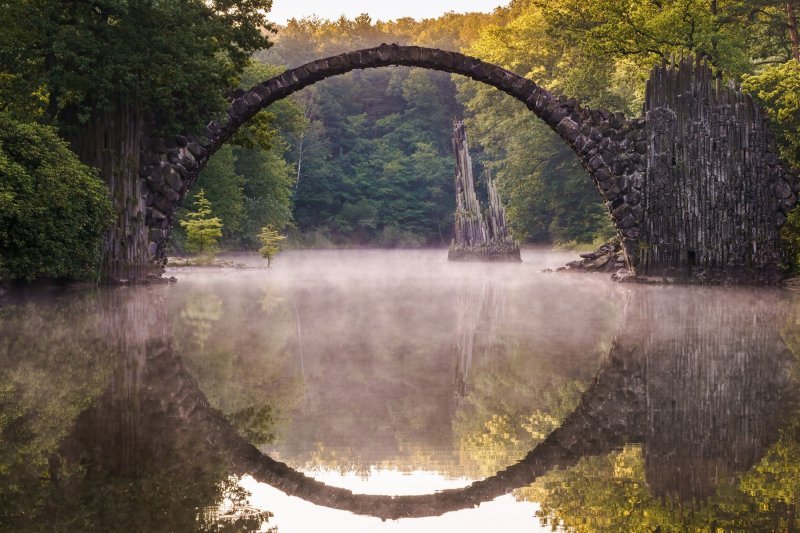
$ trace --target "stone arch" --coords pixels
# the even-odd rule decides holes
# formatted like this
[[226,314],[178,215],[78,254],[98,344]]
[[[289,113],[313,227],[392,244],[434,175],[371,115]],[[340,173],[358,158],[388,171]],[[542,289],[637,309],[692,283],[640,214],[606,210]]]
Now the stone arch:
[[159,139],[145,141],[140,164],[140,174],[146,185],[146,222],[150,235],[149,253],[152,261],[161,265],[165,260],[165,247],[177,208],[209,158],[246,122],[269,105],[321,80],[353,70],[391,66],[410,66],[459,74],[494,87],[524,103],[530,111],[540,118],[573,149],[598,188],[626,245],[626,250],[633,251],[641,213],[624,208],[623,193],[628,202],[640,205],[635,185],[643,181],[644,152],[638,142],[644,138],[643,120],[629,120],[621,113],[614,113],[601,109],[594,110],[583,107],[574,99],[556,96],[530,80],[500,67],[460,53],[422,47],[384,44],[378,47],[346,53],[314,61],[289,70],[246,91],[238,91],[222,119],[209,122],[199,137],[179,136],[169,142]]
[[[272,103],[325,78],[360,69],[394,66],[411,66],[459,74],[495,87],[524,103],[572,148],[595,184],[618,232],[627,268],[632,274],[714,283],[779,283],[785,258],[779,231],[798,199],[800,188],[799,174],[780,161],[767,117],[750,97],[733,87],[721,86],[708,65],[687,57],[678,64],[665,64],[652,70],[642,117],[633,119],[602,109],[584,108],[574,99],[554,95],[532,81],[504,69],[463,54],[421,47],[383,44],[379,47],[351,52],[307,63],[234,95],[231,106],[221,119],[209,122],[199,137],[177,136],[169,141],[143,138],[139,172],[142,180],[142,197],[131,201],[136,205],[123,229],[126,234],[148,231],[147,254],[154,271],[159,276],[166,262],[166,244],[177,208],[211,155],[254,115]],[[125,242],[106,244],[108,262],[118,262],[113,250],[127,247]]]

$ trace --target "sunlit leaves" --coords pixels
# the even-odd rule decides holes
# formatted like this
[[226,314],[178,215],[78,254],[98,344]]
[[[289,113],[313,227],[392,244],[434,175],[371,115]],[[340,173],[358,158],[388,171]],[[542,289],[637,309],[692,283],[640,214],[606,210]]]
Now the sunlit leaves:
[[264,226],[258,236],[258,237],[262,245],[259,251],[260,255],[266,259],[268,263],[268,267],[271,264],[272,260],[282,249],[282,242],[287,238],[269,226]]
[[201,188],[196,195],[193,205],[195,210],[186,213],[186,220],[180,220],[180,224],[186,230],[186,249],[212,258],[218,249],[218,242],[222,235],[223,224],[218,217],[212,216],[212,205],[205,196],[204,192]]
[[757,74],[745,77],[743,83],[743,89],[753,94],[765,108],[772,121],[772,126],[781,141],[782,156],[793,166],[800,168],[800,64],[794,59],[781,64],[766,67]]

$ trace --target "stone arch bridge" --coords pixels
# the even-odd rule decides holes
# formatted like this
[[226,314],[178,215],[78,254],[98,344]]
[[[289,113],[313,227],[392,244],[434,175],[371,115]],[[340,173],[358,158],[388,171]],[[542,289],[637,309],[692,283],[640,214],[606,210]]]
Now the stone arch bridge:
[[138,140],[140,185],[120,210],[117,228],[106,242],[105,274],[108,281],[141,281],[161,274],[166,261],[166,244],[179,206],[209,158],[248,120],[272,103],[325,78],[360,69],[393,66],[412,66],[454,73],[491,85],[524,103],[572,148],[595,184],[622,241],[626,265],[634,275],[689,277],[705,281],[776,282],[783,259],[778,232],[797,200],[798,176],[780,163],[766,117],[748,96],[719,83],[706,65],[687,59],[678,64],[656,66],[648,83],[643,116],[636,118],[582,106],[574,99],[554,95],[527,78],[463,54],[421,47],[384,44],[378,47],[341,54],[293,68],[248,90],[235,93],[229,110],[220,119],[209,122],[200,136],[179,135],[167,140],[142,135]]

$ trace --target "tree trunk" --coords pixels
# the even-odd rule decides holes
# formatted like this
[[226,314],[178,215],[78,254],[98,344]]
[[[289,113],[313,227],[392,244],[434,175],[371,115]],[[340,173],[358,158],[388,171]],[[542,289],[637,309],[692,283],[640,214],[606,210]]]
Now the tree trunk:
[[104,236],[101,280],[105,283],[144,283],[148,276],[148,228],[145,222],[145,201],[138,174],[141,132],[143,123],[142,115],[136,106],[126,102],[118,104],[114,110],[96,112],[86,124],[76,126],[71,135],[71,146],[82,162],[98,169],[109,189],[117,219]]
[[798,30],[797,17],[794,8],[793,2],[789,1],[786,5],[788,24],[793,56],[796,61],[800,62],[800,38],[798,35]]

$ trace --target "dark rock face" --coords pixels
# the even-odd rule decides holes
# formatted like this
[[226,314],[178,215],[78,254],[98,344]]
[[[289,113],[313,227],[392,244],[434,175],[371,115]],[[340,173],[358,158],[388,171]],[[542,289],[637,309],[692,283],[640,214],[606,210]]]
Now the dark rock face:
[[686,61],[677,66],[656,68],[648,84],[648,98],[643,118],[630,119],[619,113],[582,107],[573,99],[556,96],[529,80],[504,69],[458,53],[420,47],[383,44],[379,47],[340,54],[289,70],[246,91],[233,94],[230,110],[208,123],[199,136],[178,136],[171,140],[143,139],[139,170],[148,212],[142,214],[151,231],[147,254],[156,269],[165,265],[167,242],[177,208],[211,155],[244,123],[272,103],[325,78],[358,69],[403,65],[457,73],[497,88],[523,102],[574,150],[593,180],[617,228],[626,269],[633,274],[715,282],[775,282],[782,258],[777,232],[797,200],[797,176],[780,165],[766,119],[750,98],[734,90],[715,86],[709,67]]
[[704,282],[743,282],[774,283],[781,278],[780,266],[784,258],[781,252],[779,230],[796,201],[797,177],[783,168],[777,158],[767,119],[751,98],[732,88],[721,86],[706,65],[685,60],[678,65],[656,67],[648,84],[645,106],[647,146],[640,242],[637,258],[639,274]]

